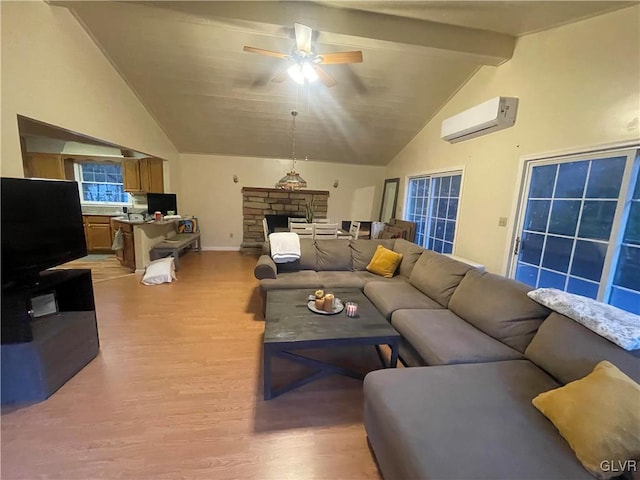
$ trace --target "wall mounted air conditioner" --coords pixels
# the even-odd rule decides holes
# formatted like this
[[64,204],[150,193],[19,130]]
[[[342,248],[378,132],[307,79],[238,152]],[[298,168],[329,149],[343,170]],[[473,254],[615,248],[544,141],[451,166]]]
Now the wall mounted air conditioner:
[[441,129],[441,137],[450,143],[454,143],[473,138],[495,131],[514,126],[518,103],[518,98],[512,97],[496,97],[483,103],[444,120]]

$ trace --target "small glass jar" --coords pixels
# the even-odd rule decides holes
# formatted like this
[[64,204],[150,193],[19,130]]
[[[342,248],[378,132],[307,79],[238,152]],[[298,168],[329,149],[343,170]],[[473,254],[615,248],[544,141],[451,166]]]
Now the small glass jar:
[[358,313],[358,304],[355,302],[348,301],[350,302],[346,302],[345,307],[345,311],[347,316],[353,318],[353,317],[357,317]]

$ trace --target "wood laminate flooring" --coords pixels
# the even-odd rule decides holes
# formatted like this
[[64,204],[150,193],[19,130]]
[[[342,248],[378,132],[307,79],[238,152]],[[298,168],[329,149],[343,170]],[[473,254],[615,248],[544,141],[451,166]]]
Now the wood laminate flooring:
[[93,284],[126,276],[135,275],[130,269],[121,265],[115,255],[89,255],[86,257],[63,264],[55,268],[66,269],[90,269],[92,272],[92,280]]
[[[234,252],[204,252],[182,256],[177,282],[155,286],[142,286],[139,273],[94,284],[101,349],[98,356],[45,402],[17,408],[3,408],[1,420],[1,479],[217,479],[381,479],[367,445],[363,422],[362,382],[333,375],[266,402],[262,398],[261,354],[263,329],[262,303],[252,271],[257,259]],[[273,363],[283,376],[296,375],[295,366]],[[369,362],[366,351],[357,361]]]

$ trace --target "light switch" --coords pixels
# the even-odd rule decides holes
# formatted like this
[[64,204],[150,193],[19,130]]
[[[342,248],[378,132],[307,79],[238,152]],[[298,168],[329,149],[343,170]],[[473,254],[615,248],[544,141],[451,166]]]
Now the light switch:
[[499,220],[498,225],[502,227],[506,227],[507,225],[507,217],[499,217]]

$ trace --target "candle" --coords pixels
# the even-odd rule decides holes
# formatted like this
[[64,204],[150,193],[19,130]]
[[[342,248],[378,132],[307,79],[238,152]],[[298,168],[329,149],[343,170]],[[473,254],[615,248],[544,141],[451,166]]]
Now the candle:
[[349,317],[355,317],[357,316],[358,306],[356,302],[347,302],[345,305],[346,315]]

